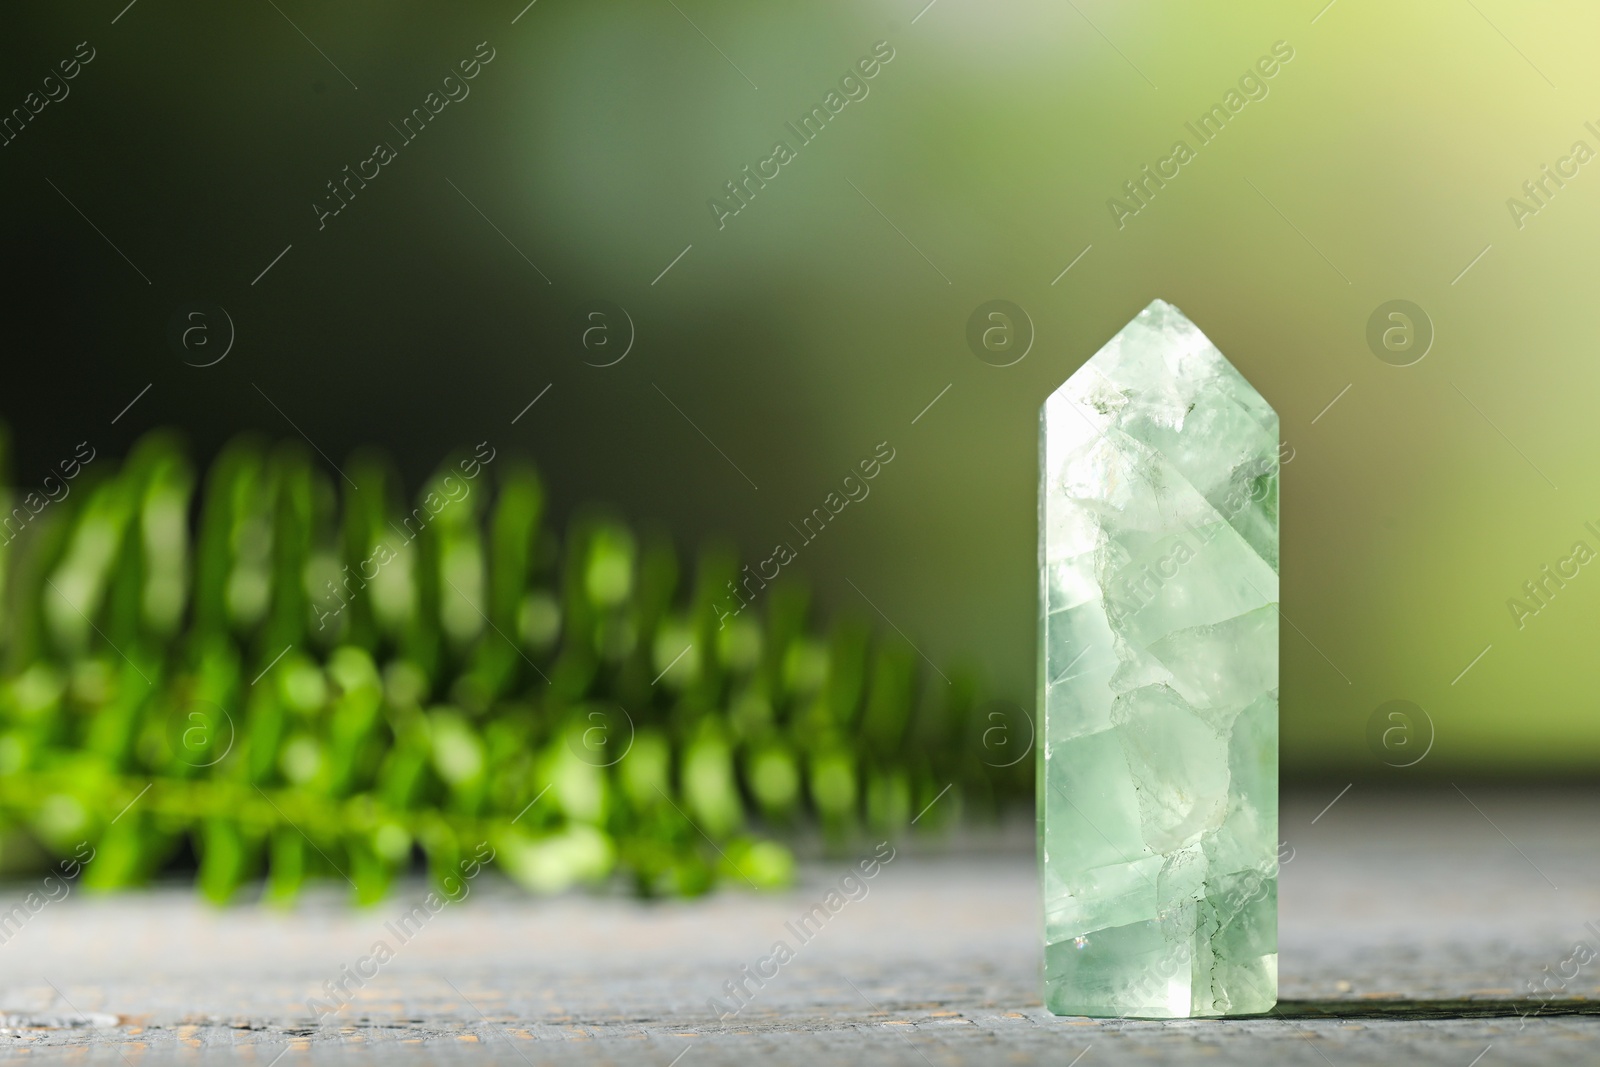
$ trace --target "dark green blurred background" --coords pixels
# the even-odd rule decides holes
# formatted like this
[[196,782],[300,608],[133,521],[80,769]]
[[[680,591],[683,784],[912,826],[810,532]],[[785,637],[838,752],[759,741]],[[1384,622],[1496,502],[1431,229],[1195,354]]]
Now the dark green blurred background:
[[[1525,6],[1497,0],[1180,5],[897,0],[767,7],[713,0],[428,4],[99,1],[8,10],[0,109],[19,107],[84,40],[95,58],[0,151],[7,259],[5,417],[16,435],[18,484],[29,486],[84,439],[113,456],[151,426],[180,426],[202,461],[241,428],[306,437],[337,462],[363,441],[383,445],[415,484],[456,445],[489,439],[537,459],[558,516],[598,499],[636,520],[659,518],[685,543],[725,533],[756,561],[884,440],[898,458],[800,560],[827,604],[875,617],[864,593],[936,663],[981,662],[998,693],[1033,692],[1035,432],[1040,401],[1154,296],[1192,317],[1278,409],[1283,425],[1283,753],[1286,776],[1377,774],[1367,721],[1385,700],[1415,701],[1437,730],[1432,752],[1410,773],[1512,775],[1591,772],[1600,762],[1593,645],[1600,581],[1580,571],[1519,626],[1506,602],[1583,540],[1600,550],[1595,405],[1593,250],[1600,233],[1600,164],[1580,167],[1518,223],[1506,202],[1583,142],[1600,150],[1600,84],[1590,54],[1600,15],[1577,2]],[[706,201],[760,159],[881,40],[895,53],[854,100],[721,230]],[[1121,229],[1106,202],[1152,164],[1281,40],[1294,57]],[[424,98],[484,41],[495,58],[324,230],[312,205]],[[966,345],[968,315],[994,297],[1014,301],[1032,318],[1036,343],[1015,366],[990,366]],[[1436,336],[1420,363],[1393,367],[1368,349],[1368,317],[1394,298],[1420,305]],[[200,369],[168,340],[169,322],[191,302],[226,307],[238,337],[226,360]],[[581,320],[602,299],[625,309],[638,334],[626,360],[604,369],[584,363]]]

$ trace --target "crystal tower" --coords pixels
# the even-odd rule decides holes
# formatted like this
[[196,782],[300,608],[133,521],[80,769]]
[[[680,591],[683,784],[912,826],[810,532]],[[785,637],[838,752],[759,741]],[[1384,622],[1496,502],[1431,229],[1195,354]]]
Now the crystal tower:
[[1277,999],[1278,547],[1278,417],[1264,399],[1180,311],[1159,299],[1145,309],[1049,397],[1041,409],[1039,519],[1040,600],[1038,705],[1043,714],[1037,801],[1045,928],[1045,1006],[1056,1014],[1165,1018],[1257,1013],[1272,1009]]

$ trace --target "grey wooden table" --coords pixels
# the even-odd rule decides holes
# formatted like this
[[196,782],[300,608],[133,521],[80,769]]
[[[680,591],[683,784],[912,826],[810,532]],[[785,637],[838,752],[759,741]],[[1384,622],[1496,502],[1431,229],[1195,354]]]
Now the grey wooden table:
[[[810,862],[798,887],[778,895],[728,891],[705,900],[657,903],[579,895],[532,901],[483,874],[468,899],[432,914],[409,912],[426,888],[414,883],[372,911],[352,911],[330,892],[286,913],[250,905],[217,911],[177,887],[96,900],[73,894],[44,906],[0,947],[0,1055],[32,1062],[115,1063],[526,1063],[605,1062],[690,1067],[719,1063],[1105,1063],[1440,1064],[1457,1067],[1600,1062],[1600,1000],[1600,961],[1573,951],[1579,941],[1600,948],[1600,799],[1571,791],[1537,794],[1449,787],[1393,796],[1358,785],[1323,812],[1338,786],[1284,804],[1280,1013],[1267,1018],[1166,1022],[1053,1018],[1039,1006],[1038,908],[1029,826],[979,836],[952,853],[906,846],[870,880],[843,884],[837,909],[788,961],[771,960],[774,940],[798,944],[791,927],[850,872],[846,861]],[[734,1005],[723,983],[743,981],[749,1003],[719,1019],[707,1000]],[[8,907],[31,888],[17,883],[0,892]],[[394,953],[380,964],[372,951],[381,939]],[[312,1008],[340,1007],[320,1022]],[[324,981],[344,984],[330,1000]]]

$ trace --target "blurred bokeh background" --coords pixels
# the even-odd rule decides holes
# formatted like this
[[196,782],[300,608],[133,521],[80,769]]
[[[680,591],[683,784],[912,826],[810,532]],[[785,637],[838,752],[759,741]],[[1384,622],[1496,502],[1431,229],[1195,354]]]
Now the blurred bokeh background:
[[[975,664],[992,694],[1032,703],[1036,414],[1040,401],[1153,297],[1176,303],[1280,411],[1283,430],[1283,766],[1286,780],[1395,773],[1368,728],[1381,705],[1405,699],[1432,748],[1406,775],[1540,776],[1591,773],[1600,761],[1594,637],[1600,582],[1579,570],[1531,601],[1523,586],[1600,539],[1600,476],[1594,473],[1593,249],[1600,232],[1598,79],[1588,55],[1600,15],[1580,3],[1241,3],[1218,7],[1077,3],[892,0],[784,8],[707,0],[314,5],[278,0],[225,5],[99,0],[11,10],[1,48],[0,109],[14,116],[0,155],[8,277],[3,290],[12,480],[26,492],[85,442],[114,458],[152,427],[175,427],[202,468],[241,430],[312,442],[326,479],[363,443],[382,447],[413,490],[460,446],[484,441],[537,463],[556,523],[599,500],[632,526],[657,521],[684,547],[723,537],[756,562],[884,441],[897,458],[798,561],[827,612],[892,623],[935,665]],[[968,347],[968,317],[990,299],[1011,300],[1031,322],[1032,348],[1006,367]],[[892,55],[809,144],[789,131],[875,49]],[[785,140],[797,151],[736,215],[720,219],[708,203]],[[410,143],[396,128],[475,53],[494,56]],[[1140,206],[1123,188],[1183,139],[1195,154]],[[330,183],[361,167],[381,141],[397,151],[335,216]],[[1393,300],[1411,301],[1402,330],[1390,349],[1369,343],[1369,319]],[[1234,90],[1250,95],[1208,144],[1187,128]],[[627,356],[609,366],[581,341],[596,309]],[[91,58],[68,83],[44,81],[82,42]],[[174,321],[207,327],[185,347]]]

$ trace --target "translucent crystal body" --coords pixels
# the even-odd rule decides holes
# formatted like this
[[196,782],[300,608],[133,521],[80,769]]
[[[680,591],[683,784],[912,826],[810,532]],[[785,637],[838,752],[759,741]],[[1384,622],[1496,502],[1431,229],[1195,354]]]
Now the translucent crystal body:
[[1043,716],[1038,781],[1039,842],[1045,918],[1045,1004],[1054,1013],[1099,1016],[1188,1017],[1268,1011],[1277,999],[1278,504],[1279,431],[1277,414],[1196,327],[1173,306],[1156,300],[1048,398],[1041,411],[1039,701]]

